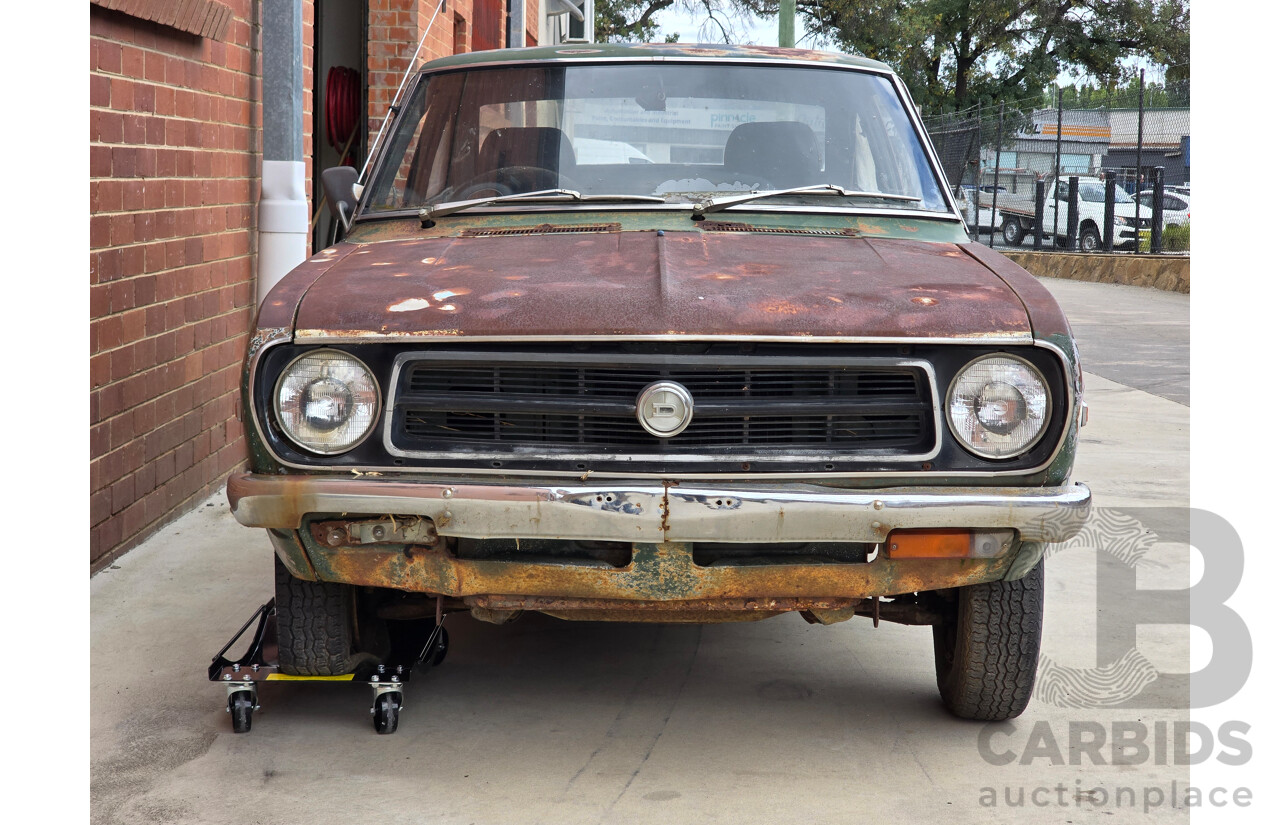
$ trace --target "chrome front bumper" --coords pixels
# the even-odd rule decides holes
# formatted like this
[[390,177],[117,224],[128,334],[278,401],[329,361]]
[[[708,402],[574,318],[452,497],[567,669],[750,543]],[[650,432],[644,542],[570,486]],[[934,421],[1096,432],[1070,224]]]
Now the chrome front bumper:
[[432,519],[440,535],[470,538],[531,538],[626,541],[636,543],[699,542],[753,543],[830,541],[879,543],[895,528],[1013,528],[1024,542],[1058,542],[1074,537],[1089,518],[1091,492],[1082,484],[1042,488],[1014,487],[911,487],[858,491],[812,485],[769,486],[734,483],[714,487],[692,483],[572,486],[470,483],[451,484],[423,483],[383,478],[240,474],[228,480],[228,495],[235,518],[245,526],[296,530],[307,514],[420,516]]

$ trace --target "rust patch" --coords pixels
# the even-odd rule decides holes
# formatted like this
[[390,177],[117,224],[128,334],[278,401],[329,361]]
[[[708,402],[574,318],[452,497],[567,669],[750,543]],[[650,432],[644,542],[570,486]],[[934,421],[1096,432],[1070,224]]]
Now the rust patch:
[[575,599],[501,595],[491,595],[465,598],[465,604],[500,610],[566,611],[623,609],[668,612],[768,611],[779,612],[818,609],[843,609],[855,607],[861,600],[850,598],[719,598],[663,601],[651,600],[590,599],[584,598]]
[[792,315],[798,314],[803,310],[787,301],[782,301],[761,306],[762,311],[770,313]]
[[[377,258],[398,266],[369,267],[361,255],[350,255],[335,263],[307,293],[297,315],[298,337],[402,338],[442,336],[550,336],[572,338],[600,335],[781,335],[801,337],[907,337],[1024,336],[1030,333],[1026,310],[1012,289],[986,266],[950,244],[886,238],[815,237],[669,230],[658,244],[655,231],[498,237],[485,239],[431,238],[378,242]],[[945,312],[902,313],[904,303],[923,289],[941,301]],[[416,296],[433,304],[426,312],[388,312],[386,307]],[[447,291],[456,293],[442,302],[431,296]],[[396,271],[411,271],[409,277],[393,277]],[[524,277],[513,290],[512,276]]]
[[263,328],[259,327],[248,341],[248,358],[252,359],[256,352],[271,341],[288,338],[290,334],[289,328]]
[[449,555],[443,547],[414,547],[411,553],[373,546],[357,548],[314,546],[308,547],[319,579],[457,597],[479,596],[530,597],[577,600],[613,600],[630,603],[685,601],[711,599],[774,600],[795,599],[861,599],[956,587],[1001,579],[1010,559],[889,559],[883,555],[866,564],[772,565],[730,567],[699,567],[682,545],[638,545],[631,565],[622,569],[600,564],[463,560]]

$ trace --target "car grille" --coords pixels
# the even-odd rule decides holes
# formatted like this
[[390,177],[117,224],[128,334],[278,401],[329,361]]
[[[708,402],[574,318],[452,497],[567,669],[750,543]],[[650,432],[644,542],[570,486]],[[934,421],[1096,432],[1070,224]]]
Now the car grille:
[[[432,354],[429,359],[402,357],[395,389],[391,434],[392,447],[407,454],[477,452],[559,456],[624,453],[633,457],[745,456],[815,454],[849,457],[923,455],[935,448],[934,386],[923,363],[890,359],[729,358],[668,355],[588,357],[567,355]],[[637,394],[654,381],[674,381],[684,386],[695,400],[692,421],[682,433],[666,440],[647,433],[636,419]]]

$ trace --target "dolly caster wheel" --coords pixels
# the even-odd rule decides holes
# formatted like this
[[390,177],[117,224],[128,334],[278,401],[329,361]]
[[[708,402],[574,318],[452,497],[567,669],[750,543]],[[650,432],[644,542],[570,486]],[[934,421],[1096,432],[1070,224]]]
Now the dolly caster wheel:
[[233,732],[238,733],[246,733],[250,731],[252,723],[252,715],[255,708],[254,698],[251,692],[246,690],[232,693],[228,698],[228,710],[232,718]]
[[388,692],[377,695],[372,709],[374,730],[379,734],[393,734],[397,728],[402,694],[395,692]]

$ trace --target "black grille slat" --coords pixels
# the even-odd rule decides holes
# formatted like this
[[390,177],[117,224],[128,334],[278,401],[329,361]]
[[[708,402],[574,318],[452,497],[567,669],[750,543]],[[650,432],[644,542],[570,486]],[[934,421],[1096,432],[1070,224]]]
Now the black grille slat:
[[708,419],[693,423],[684,432],[672,439],[654,439],[633,420],[621,419],[611,423],[587,420],[582,416],[529,413],[452,413],[430,416],[410,410],[405,417],[405,432],[412,437],[523,446],[557,443],[651,446],[659,453],[686,452],[692,446],[751,446],[768,442],[806,447],[838,445],[842,442],[854,440],[863,445],[872,444],[904,447],[914,443],[926,423],[920,416],[877,420],[870,416],[852,420],[834,417],[828,430],[827,416],[770,420],[763,417],[751,420]]
[[[845,363],[825,365],[802,359],[753,367],[693,358],[632,359],[637,363],[575,363],[572,353],[541,361],[516,355],[405,362],[397,388],[393,440],[399,448],[417,452],[473,452],[555,456],[624,451],[631,456],[744,456],[761,449],[766,455],[798,451],[828,456],[917,455],[928,453],[935,443],[932,387],[924,368],[908,364]],[[658,439],[644,430],[635,417],[636,397],[650,383],[666,380],[681,383],[694,397],[694,416],[687,429],[672,439]]]

